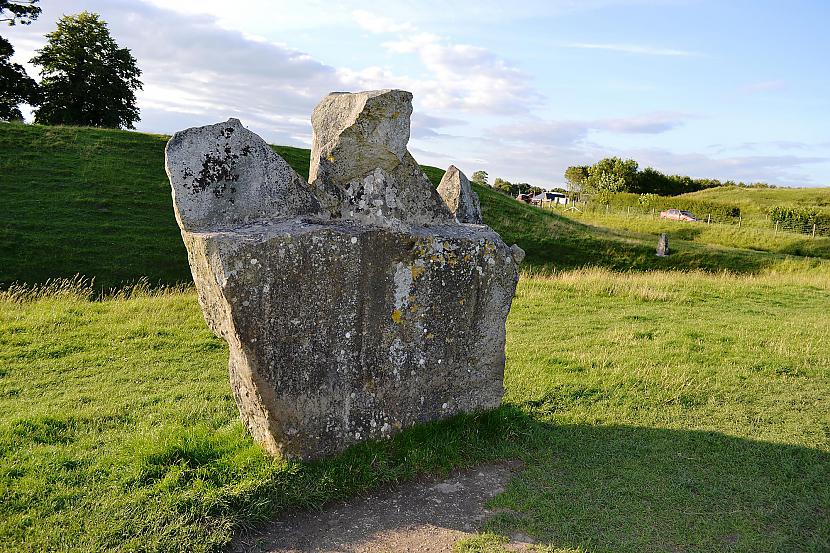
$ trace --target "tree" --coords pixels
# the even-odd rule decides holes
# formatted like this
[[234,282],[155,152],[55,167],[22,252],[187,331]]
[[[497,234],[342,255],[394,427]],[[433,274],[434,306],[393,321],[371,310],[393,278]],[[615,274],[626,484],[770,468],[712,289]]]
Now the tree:
[[[25,70],[21,65],[11,62],[11,58],[14,53],[14,48],[7,39],[0,37],[0,120],[22,120],[22,113],[18,105],[24,103],[33,104],[37,103],[37,95],[38,87],[36,82],[28,76]],[[20,1],[0,0],[0,23],[4,22],[11,26],[17,23],[28,24],[41,13],[41,8],[35,5],[37,0]]]
[[570,192],[580,192],[585,188],[589,175],[589,166],[571,166],[566,169],[564,175],[565,179],[569,186]]
[[11,26],[17,23],[27,25],[37,18],[41,13],[42,9],[36,5],[39,0],[0,0],[0,23],[6,22]]
[[531,186],[529,183],[521,182],[519,183],[515,183],[511,188],[515,191],[515,195],[528,193],[531,188]]
[[636,181],[638,166],[637,162],[631,159],[625,160],[615,157],[602,159],[589,168],[589,174],[585,187],[590,191],[595,193],[603,191],[608,192],[623,192],[628,191],[634,188]]
[[678,191],[678,185],[672,178],[668,177],[659,171],[650,167],[648,167],[638,173],[635,185],[630,191],[645,194],[672,195],[682,193],[682,191]]
[[28,76],[25,70],[21,65],[11,62],[10,59],[14,51],[12,45],[4,38],[0,36],[0,120],[22,120],[23,117],[19,105],[25,103],[33,105],[37,103],[38,86],[36,82]]
[[76,15],[64,16],[58,23],[56,31],[47,34],[47,43],[30,62],[40,66],[42,101],[35,115],[36,122],[46,124],[60,124],[133,129],[133,123],[139,120],[139,111],[136,105],[135,91],[143,87],[139,79],[141,72],[129,49],[119,47],[110,34],[106,23],[97,14],[85,12]]
[[497,177],[493,183],[493,188],[503,193],[511,196],[515,196],[515,186],[510,182]]
[[478,170],[472,174],[472,178],[470,179],[474,182],[483,186],[488,186],[488,173],[483,170]]

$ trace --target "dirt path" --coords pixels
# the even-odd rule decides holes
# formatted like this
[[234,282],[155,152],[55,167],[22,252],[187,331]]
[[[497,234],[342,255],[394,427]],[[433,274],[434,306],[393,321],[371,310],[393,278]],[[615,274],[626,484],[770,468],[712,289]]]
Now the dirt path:
[[[488,515],[483,503],[498,493],[522,465],[516,461],[486,465],[454,473],[443,479],[423,479],[407,483],[393,489],[335,504],[321,512],[299,512],[267,524],[258,531],[235,539],[230,548],[233,553],[252,552],[286,553],[301,552],[438,552],[451,551],[454,543],[463,538],[473,535]],[[529,543],[517,542],[510,545],[511,550],[523,550]]]

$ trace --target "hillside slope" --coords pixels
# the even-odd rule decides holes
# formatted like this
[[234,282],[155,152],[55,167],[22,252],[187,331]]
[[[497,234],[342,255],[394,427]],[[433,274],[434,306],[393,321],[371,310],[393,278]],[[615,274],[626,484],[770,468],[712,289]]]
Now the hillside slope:
[[775,205],[784,205],[804,207],[817,207],[830,210],[830,187],[814,188],[743,188],[735,186],[722,186],[681,195],[683,197],[727,203],[739,206],[744,217],[748,217],[765,214],[767,209]]
[[[69,277],[79,274],[94,278],[98,288],[109,289],[144,277],[152,284],[172,284],[191,280],[186,255],[172,211],[169,187],[163,165],[164,136],[124,131],[0,123],[0,287],[15,282],[39,283],[55,277]],[[674,255],[663,260],[655,257],[652,237],[594,227],[522,204],[492,190],[477,186],[486,222],[501,234],[508,243],[518,243],[528,253],[524,267],[534,270],[560,270],[592,265],[618,270],[672,268],[758,272],[787,260],[782,256],[681,242],[674,242]],[[300,174],[308,175],[309,149],[274,147]],[[424,170],[436,185],[443,173],[441,169],[425,166]]]

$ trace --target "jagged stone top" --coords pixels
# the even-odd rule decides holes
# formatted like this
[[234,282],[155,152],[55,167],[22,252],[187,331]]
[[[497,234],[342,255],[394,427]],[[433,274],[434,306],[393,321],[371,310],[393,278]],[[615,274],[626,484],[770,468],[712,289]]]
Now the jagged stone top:
[[410,135],[410,119],[412,112],[412,93],[401,90],[381,90],[354,93],[338,92],[329,94],[317,105],[312,114],[312,148],[310,164],[309,180],[313,182],[319,178],[336,185],[343,186],[351,180],[364,177],[378,167],[389,172],[402,162],[407,153],[407,146]]
[[332,93],[325,97],[312,113],[313,136],[310,169],[310,179],[313,188],[333,217],[349,218],[383,226],[454,224],[455,218],[407,149],[410,132],[410,117],[412,113],[412,94],[402,90],[381,90],[352,93]]
[[446,171],[438,187],[437,191],[454,215],[459,223],[476,224],[483,224],[479,198],[473,190],[467,176],[452,164]]
[[207,232],[227,230],[258,222],[271,222],[305,216],[349,220],[365,224],[404,230],[408,227],[456,225],[460,223],[482,224],[479,202],[466,177],[455,166],[450,166],[437,191],[407,149],[412,109],[412,93],[400,90],[382,90],[354,93],[336,92],[325,97],[312,114],[313,138],[310,169],[311,183],[305,182],[262,138],[245,128],[237,119],[178,132],[168,142],[165,152],[166,169],[172,186],[175,211],[180,227],[187,232]]
[[269,221],[321,212],[320,204],[305,181],[256,134],[243,127],[238,119],[231,118],[227,122],[179,131],[169,140],[165,149],[165,166],[172,187],[175,212],[181,229],[192,232],[200,232],[224,229],[259,221]]

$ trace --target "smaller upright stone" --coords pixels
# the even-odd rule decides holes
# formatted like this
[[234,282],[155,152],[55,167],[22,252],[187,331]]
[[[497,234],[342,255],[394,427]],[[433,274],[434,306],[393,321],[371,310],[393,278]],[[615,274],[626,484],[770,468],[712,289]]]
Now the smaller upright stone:
[[661,233],[658,240],[657,251],[657,256],[664,257],[668,256],[669,252],[669,244],[668,237],[666,233]]
[[232,118],[223,123],[188,129],[174,134],[165,148],[165,166],[172,188],[176,218],[182,230],[192,232],[213,231],[261,221],[270,222],[281,219],[319,213],[321,206],[306,182],[260,137],[244,127],[238,119]]
[[458,169],[452,164],[445,173],[437,189],[439,194],[456,218],[459,223],[478,224],[483,224],[479,199],[477,194],[473,191],[469,179]]

